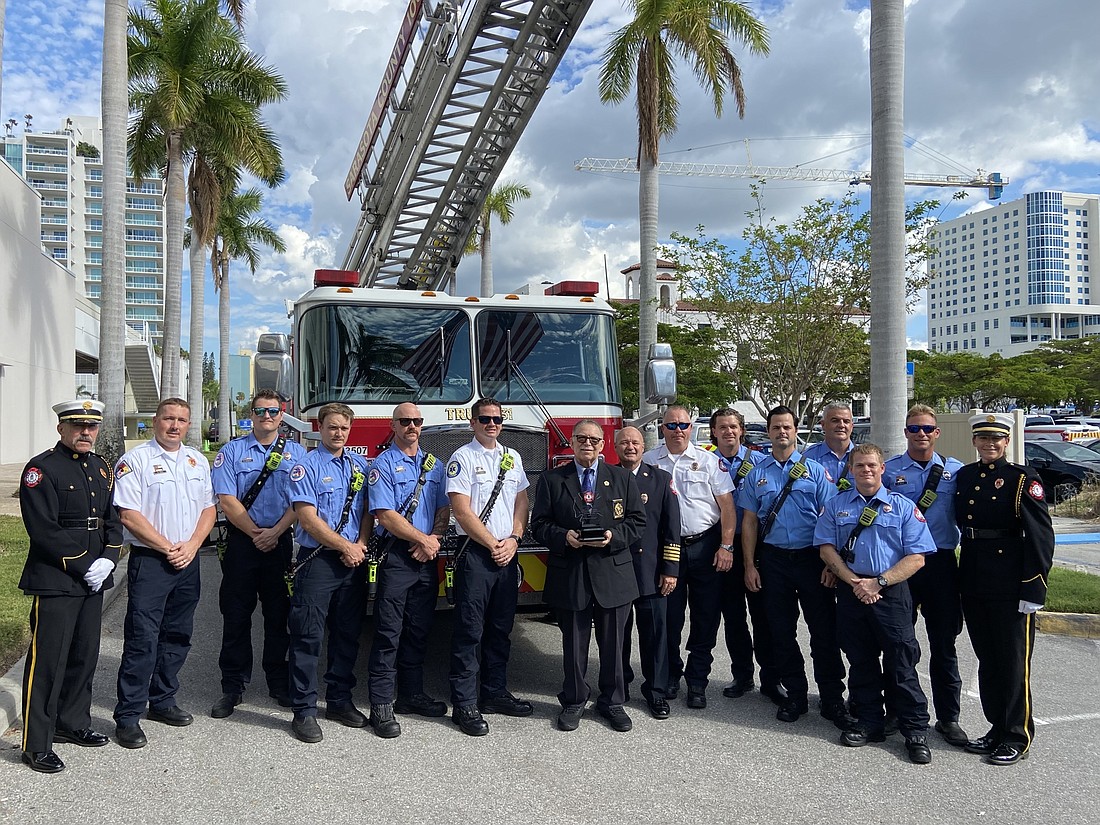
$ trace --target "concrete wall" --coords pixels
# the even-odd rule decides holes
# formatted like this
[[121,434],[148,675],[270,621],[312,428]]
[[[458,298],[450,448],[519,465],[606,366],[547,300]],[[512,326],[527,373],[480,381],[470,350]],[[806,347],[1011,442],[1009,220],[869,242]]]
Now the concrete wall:
[[0,464],[21,463],[57,442],[56,421],[50,406],[74,397],[75,357],[74,323],[76,284],[74,277],[42,251],[40,236],[40,198],[10,166],[0,160]]

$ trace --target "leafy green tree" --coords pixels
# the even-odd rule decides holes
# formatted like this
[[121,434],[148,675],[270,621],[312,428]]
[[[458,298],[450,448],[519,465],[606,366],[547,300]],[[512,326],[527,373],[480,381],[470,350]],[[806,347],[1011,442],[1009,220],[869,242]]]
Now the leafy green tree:
[[1050,406],[1066,398],[1070,387],[1062,370],[1051,368],[1036,350],[1005,359],[999,353],[986,356],[971,352],[944,353],[910,352],[910,357],[915,363],[915,399],[941,409],[967,410],[971,409],[1006,410],[1012,407]]
[[485,297],[491,296],[493,292],[491,225],[494,216],[503,225],[509,224],[514,216],[513,206],[517,200],[531,198],[531,191],[524,185],[514,181],[495,186],[487,198],[479,216],[475,233],[469,238],[464,255],[479,254],[481,266],[480,279],[480,296]]
[[1100,407],[1100,340],[1094,337],[1044,342],[1029,354],[1039,361],[1048,372],[1058,375],[1064,384],[1064,393],[1056,401],[1036,402],[1040,404],[1064,401],[1071,403],[1081,412],[1090,412]]
[[93,159],[100,159],[100,152],[98,148],[87,142],[81,141],[77,143],[76,152],[77,156]]

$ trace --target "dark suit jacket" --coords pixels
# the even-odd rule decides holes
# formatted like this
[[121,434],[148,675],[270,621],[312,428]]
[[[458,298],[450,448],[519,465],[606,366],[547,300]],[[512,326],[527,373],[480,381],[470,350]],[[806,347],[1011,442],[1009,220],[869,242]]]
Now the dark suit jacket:
[[571,548],[566,541],[566,533],[572,529],[580,529],[584,505],[574,462],[545,472],[539,481],[531,516],[531,528],[537,540],[549,549],[543,598],[548,605],[567,610],[582,610],[593,602],[604,608],[613,608],[629,603],[639,596],[630,550],[645,529],[646,517],[634,476],[621,468],[600,461],[597,465],[593,511],[601,527],[612,532],[611,544],[604,548]]
[[661,574],[678,578],[680,565],[680,509],[677,495],[673,492],[671,476],[665,470],[642,462],[634,478],[639,488],[646,515],[646,526],[642,535],[630,546],[641,597],[658,593],[658,585]]

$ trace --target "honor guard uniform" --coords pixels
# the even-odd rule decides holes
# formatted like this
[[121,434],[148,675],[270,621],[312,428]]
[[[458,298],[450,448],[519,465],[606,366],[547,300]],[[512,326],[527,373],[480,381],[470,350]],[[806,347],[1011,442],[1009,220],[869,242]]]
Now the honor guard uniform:
[[1028,756],[1034,735],[1030,678],[1030,664],[1035,635],[1035,612],[1043,606],[1054,552],[1054,533],[1041,479],[1033,468],[1009,463],[1005,457],[1012,426],[1012,416],[1002,414],[978,414],[969,419],[980,460],[959,470],[955,500],[956,517],[961,533],[959,583],[966,626],[979,663],[978,678],[982,709],[991,727],[985,735],[965,746],[969,752],[985,755],[993,764],[1013,764]]
[[55,447],[32,458],[23,471],[19,491],[21,514],[31,545],[18,587],[33,599],[29,619],[31,637],[23,679],[23,714],[22,761],[38,772],[55,773],[65,769],[62,760],[52,751],[55,741],[90,747],[107,745],[108,737],[89,728],[93,678],[99,655],[103,591],[113,585],[112,572],[120,557],[123,529],[113,502],[113,471],[103,458],[92,452],[105,405],[100,402],[80,399],[55,405],[60,439]]
[[933,703],[936,714],[936,729],[951,745],[964,746],[969,739],[959,724],[962,685],[955,642],[962,629],[962,613],[958,582],[957,549],[960,535],[955,516],[955,495],[958,473],[963,464],[955,458],[944,456],[933,450],[939,434],[934,411],[920,404],[907,413],[905,432],[909,450],[886,461],[883,484],[893,492],[901,493],[917,504],[925,518],[938,551],[925,557],[924,565],[907,581],[913,604],[913,622],[917,620],[918,611],[923,615],[928,639],[928,663]]
[[273,391],[261,391],[252,400],[252,433],[224,444],[213,463],[212,483],[227,521],[227,541],[221,560],[222,577],[218,601],[222,616],[222,642],[219,660],[222,695],[210,712],[214,719],[230,716],[251,680],[253,668],[252,617],[258,599],[263,617],[263,642],[261,662],[270,696],[285,708],[290,706],[287,656],[289,641],[287,626],[289,603],[285,575],[291,561],[294,513],[290,500],[290,476],[293,468],[305,458],[305,449],[278,432],[283,417],[282,402]]
[[862,444],[850,453],[851,489],[841,492],[827,503],[816,525],[813,540],[820,548],[821,558],[838,578],[836,615],[838,636],[849,663],[849,699],[855,724],[841,735],[841,743],[853,748],[885,739],[884,670],[892,707],[905,740],[910,760],[918,764],[928,764],[932,757],[926,741],[929,720],[927,702],[915,669],[921,657],[912,622],[912,604],[907,581],[923,564],[925,556],[936,551],[924,517],[914,502],[899,493],[890,493],[882,484],[884,465],[881,450],[873,444]]

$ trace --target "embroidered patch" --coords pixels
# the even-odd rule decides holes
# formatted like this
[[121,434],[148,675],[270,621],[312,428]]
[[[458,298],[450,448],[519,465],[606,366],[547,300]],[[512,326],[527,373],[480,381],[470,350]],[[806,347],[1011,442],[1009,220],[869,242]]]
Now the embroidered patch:
[[214,468],[218,468],[222,466],[224,462],[224,453],[219,452],[214,460],[213,465]]
[[131,473],[132,469],[126,461],[121,461],[115,471],[115,478],[120,479],[127,474]]
[[884,513],[888,513],[892,511],[892,506],[888,504],[884,504],[886,505],[883,505],[882,510]]
[[617,499],[613,501],[613,517],[616,519],[624,519],[625,511],[623,500]]
[[1031,482],[1028,488],[1028,494],[1034,499],[1042,501],[1045,497],[1045,493],[1042,484],[1036,480]]
[[305,466],[302,464],[298,464],[291,470],[290,479],[293,482],[297,482],[303,479],[306,474]]
[[188,464],[193,468],[197,466],[197,461],[193,456],[189,456],[188,459]]
[[29,467],[24,476],[23,481],[24,485],[30,488],[34,488],[40,483],[44,476],[41,470],[35,467]]
[[914,516],[918,521],[922,522],[926,522],[926,518],[919,508],[914,508]]
[[452,461],[448,463],[447,472],[447,476],[450,478],[454,478],[458,476],[461,470],[460,463],[456,461]]
[[902,475],[898,475],[895,479],[895,486],[901,486],[906,484],[906,477]]
[[729,464],[724,458],[720,458],[718,462],[719,468],[722,472],[729,472]]
[[368,478],[368,485],[372,486],[380,479],[380,475],[377,469],[372,468],[369,473]]

